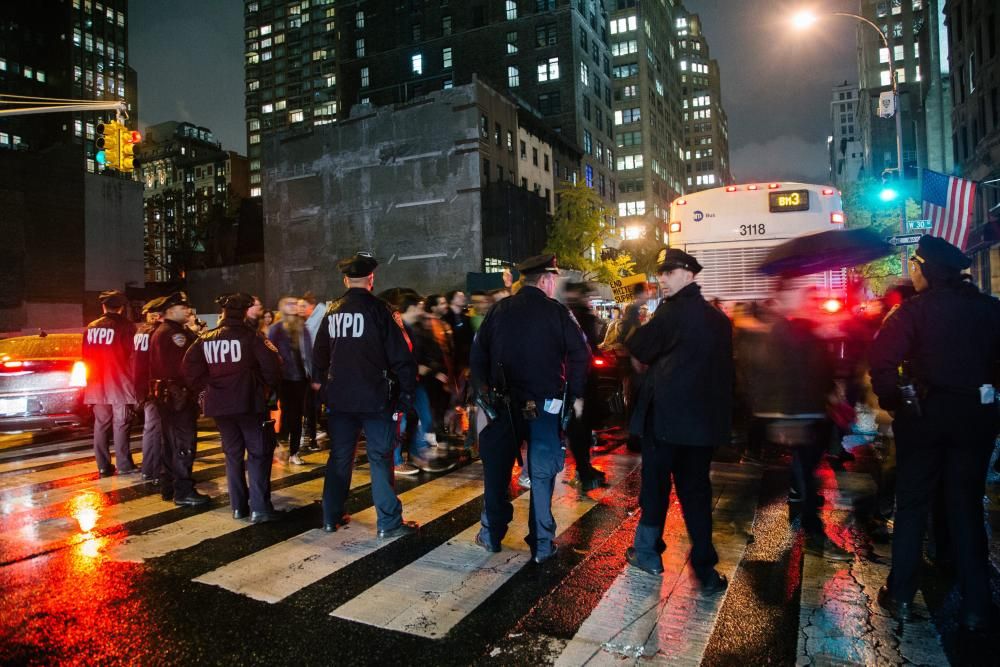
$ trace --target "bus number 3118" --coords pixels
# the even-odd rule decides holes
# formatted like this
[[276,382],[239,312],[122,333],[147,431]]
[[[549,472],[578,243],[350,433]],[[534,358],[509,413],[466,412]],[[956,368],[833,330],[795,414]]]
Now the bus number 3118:
[[748,236],[763,235],[766,233],[765,224],[761,223],[756,224],[748,224],[740,225],[739,229],[740,236],[744,237]]

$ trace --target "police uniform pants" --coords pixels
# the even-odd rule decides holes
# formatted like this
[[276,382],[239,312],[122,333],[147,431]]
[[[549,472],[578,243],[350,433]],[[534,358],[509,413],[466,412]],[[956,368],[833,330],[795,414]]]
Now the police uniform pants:
[[[270,441],[265,434],[265,415],[248,414],[214,417],[219,431],[226,460],[227,483],[232,510],[267,512],[273,509],[270,499],[270,480],[273,452]],[[247,480],[249,475],[249,488]]]
[[163,466],[161,470],[161,489],[165,494],[172,486],[174,498],[183,498],[194,492],[194,481],[192,477],[193,464],[196,453],[198,406],[193,404],[176,411],[168,406],[158,405],[163,431]]
[[113,442],[118,472],[127,472],[135,469],[135,465],[132,459],[129,439],[132,414],[132,406],[125,404],[93,404],[94,422],[94,432],[93,443],[96,463],[99,471],[109,471],[112,467],[110,452],[110,443]]
[[323,492],[323,505],[324,523],[338,523],[344,512],[354,466],[359,433],[362,429],[365,433],[367,456],[370,470],[372,494],[377,516],[377,530],[393,530],[402,524],[402,505],[395,493],[393,457],[396,423],[383,414],[341,413],[330,411],[328,428],[330,447]]
[[163,452],[163,431],[159,411],[154,401],[148,399],[143,405],[144,417],[142,440],[142,451],[143,455],[142,472],[145,477],[152,479],[159,478],[162,466]]
[[596,381],[592,374],[588,379],[588,383],[582,416],[578,417],[574,413],[571,418],[567,433],[570,449],[573,455],[580,480],[585,482],[594,479],[596,472],[591,463],[591,448],[593,444],[593,429],[597,421],[596,415],[600,398],[596,390]]
[[662,537],[669,505],[672,479],[682,511],[691,546],[690,561],[696,575],[703,580],[709,577],[719,559],[712,541],[712,489],[710,479],[710,466],[714,451],[712,447],[678,445],[656,440],[648,435],[643,438],[640,501],[642,511],[634,542],[635,555],[643,565],[649,567],[662,566],[661,554],[665,547]]
[[957,568],[957,578],[965,613],[987,615],[990,605],[988,546],[982,505],[987,470],[997,432],[997,422],[994,405],[980,406],[977,397],[942,394],[932,395],[923,401],[923,417],[898,416],[893,424],[897,447],[896,507],[892,551],[892,568],[889,579],[890,592],[897,601],[910,602],[916,593],[928,515],[938,487],[943,495],[953,558]]

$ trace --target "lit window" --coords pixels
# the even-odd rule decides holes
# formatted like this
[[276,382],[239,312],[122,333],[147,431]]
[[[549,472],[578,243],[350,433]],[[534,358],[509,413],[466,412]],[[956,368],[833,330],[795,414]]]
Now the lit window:
[[447,47],[442,49],[442,64],[443,68],[448,69],[452,67],[452,47]]
[[274,106],[275,110],[283,110],[286,108],[287,104],[286,100],[282,100],[275,102]]
[[506,54],[515,54],[518,52],[517,39],[517,31],[513,31],[506,34]]
[[42,71],[37,71],[35,76],[36,80],[40,82],[44,82],[46,81],[46,77],[44,72]]
[[512,20],[517,18],[517,4],[516,0],[506,0],[505,5],[506,12],[506,16],[507,20]]
[[259,187],[252,187],[251,190],[251,197],[257,197],[261,196],[261,188]]
[[262,113],[272,113],[274,109],[274,108],[273,104],[269,103],[268,104],[264,104],[262,107]]
[[248,83],[248,90],[253,91],[258,90],[260,86],[260,80],[249,80]]
[[360,73],[361,83],[361,87],[364,88],[368,87],[370,84],[369,71],[369,67],[362,67]]
[[355,57],[365,57],[365,40],[362,38],[355,40]]
[[288,117],[290,123],[301,122],[304,120],[304,113],[302,109],[297,109],[289,112]]
[[507,71],[508,83],[508,87],[515,88],[519,86],[519,71],[518,67],[514,66],[508,66]]
[[414,75],[422,75],[422,55],[418,53],[411,56],[411,69]]
[[336,84],[336,74],[330,74],[325,76],[325,83],[326,87],[334,87]]
[[271,33],[272,29],[272,25],[268,24],[261,27],[260,32],[261,35],[266,35]]
[[312,61],[322,60],[327,57],[327,51],[324,49],[321,49],[312,51]]
[[355,24],[356,28],[365,28],[365,16],[364,11],[357,11],[355,15]]
[[580,80],[583,85],[588,86],[590,82],[589,71],[588,65],[585,62],[581,61],[580,66]]
[[443,88],[444,90],[448,90],[453,88],[453,81],[452,79],[448,79],[443,82]]
[[33,78],[33,72],[34,74],[33,68],[29,67],[30,66],[25,66],[23,69],[23,75],[27,78]]
[[538,62],[537,69],[538,81],[543,82],[557,80],[559,77],[559,61],[558,57],[553,57]]

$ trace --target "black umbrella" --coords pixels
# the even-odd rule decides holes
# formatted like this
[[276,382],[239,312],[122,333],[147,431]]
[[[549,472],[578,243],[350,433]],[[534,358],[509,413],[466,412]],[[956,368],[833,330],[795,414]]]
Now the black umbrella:
[[894,248],[880,238],[868,228],[845,230],[832,230],[815,233],[789,240],[773,248],[758,268],[762,273],[774,276],[797,277],[819,272],[863,264],[893,253]]

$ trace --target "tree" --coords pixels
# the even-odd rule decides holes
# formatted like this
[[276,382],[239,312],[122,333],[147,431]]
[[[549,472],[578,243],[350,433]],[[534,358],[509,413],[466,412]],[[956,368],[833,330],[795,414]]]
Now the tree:
[[[874,179],[868,179],[845,186],[842,192],[843,207],[849,228],[869,227],[879,236],[883,238],[900,234],[899,204],[895,202],[885,203],[878,198],[882,183]],[[886,257],[858,267],[854,273],[865,280],[871,290],[879,296],[902,278],[902,262],[900,253],[894,253]],[[908,220],[920,218],[921,213],[919,204],[911,198],[906,199],[906,216]]]
[[552,225],[549,231],[545,252],[556,254],[561,267],[580,270],[585,280],[597,280],[601,282],[609,282],[616,278],[629,275],[635,266],[628,253],[620,252],[614,256],[603,259],[597,254],[607,233],[603,223],[609,213],[596,192],[582,183],[561,189]]

